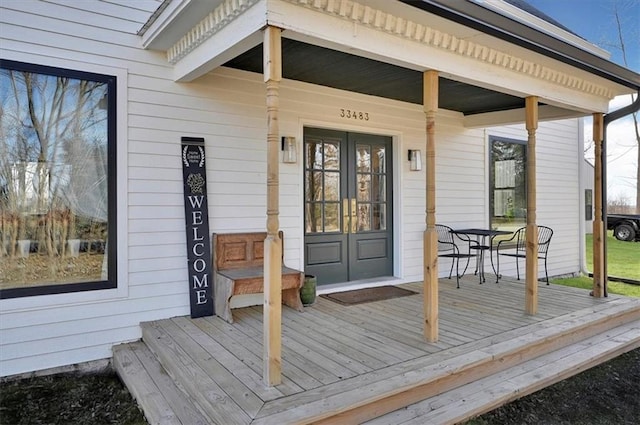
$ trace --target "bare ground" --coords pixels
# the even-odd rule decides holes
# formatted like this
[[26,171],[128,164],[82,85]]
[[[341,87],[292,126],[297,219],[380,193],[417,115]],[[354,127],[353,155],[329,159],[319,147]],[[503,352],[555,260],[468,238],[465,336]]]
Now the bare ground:
[[[467,422],[468,425],[623,425],[639,424],[640,414],[640,349],[636,349],[608,362]],[[4,382],[0,383],[0,425],[33,425],[37,424],[92,425],[111,424],[142,425],[147,423],[131,396],[113,372],[88,375],[66,374]]]

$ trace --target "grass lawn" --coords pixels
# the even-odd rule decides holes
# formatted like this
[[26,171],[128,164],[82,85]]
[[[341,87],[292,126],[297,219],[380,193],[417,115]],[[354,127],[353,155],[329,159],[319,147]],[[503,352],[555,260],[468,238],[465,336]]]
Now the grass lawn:
[[[613,236],[611,231],[607,231],[607,244],[608,274],[612,276],[628,278],[640,280],[640,243],[636,242],[625,242],[617,240]],[[591,234],[586,234],[586,241],[587,268],[591,271],[593,270],[593,238]]]
[[[636,280],[640,280],[640,243],[619,241],[612,236],[612,232],[607,232],[607,238],[608,264],[607,262],[608,274],[611,276],[628,278]],[[609,281],[608,285],[608,289],[610,293],[628,296],[640,297],[640,285],[634,285],[617,282]],[[587,289],[592,289],[593,283],[593,279],[586,276],[581,277],[558,279],[552,279],[553,283],[569,286]],[[587,266],[589,270],[593,270],[593,239],[591,234],[586,235],[586,244]]]

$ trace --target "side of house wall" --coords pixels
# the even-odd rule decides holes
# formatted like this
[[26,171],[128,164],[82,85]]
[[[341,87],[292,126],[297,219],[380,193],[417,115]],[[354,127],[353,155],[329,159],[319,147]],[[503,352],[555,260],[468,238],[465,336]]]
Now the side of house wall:
[[[580,175],[581,159],[578,133],[581,128],[577,119],[540,123],[536,133],[537,173],[537,224],[551,227],[554,233],[550,247],[548,262],[549,274],[556,275],[572,273],[579,270],[580,256],[579,250],[580,232],[580,222],[584,216],[580,201]],[[526,141],[527,133],[523,125],[487,129],[488,134]],[[501,262],[501,272],[516,275],[508,266],[509,261],[504,269]],[[541,264],[539,270],[542,276],[543,269]]]
[[[124,245],[118,254],[122,264],[118,290],[0,300],[0,372],[3,376],[110,357],[112,345],[140,338],[139,322],[189,314],[180,150],[180,136],[198,136],[206,139],[210,228],[212,232],[263,231],[266,225],[266,123],[265,88],[260,75],[221,68],[191,83],[175,83],[163,53],[141,50],[136,32],[148,14],[138,13],[134,2],[129,8],[111,3],[91,3],[92,10],[79,10],[85,3],[15,1],[2,4],[0,12],[0,55],[7,59],[119,75],[119,149],[123,157],[118,170],[123,182],[118,188],[120,229],[124,232]],[[422,280],[422,234],[425,224],[425,170],[411,173],[407,159],[407,149],[420,149],[425,160],[425,120],[423,107],[284,80],[280,90],[280,133],[297,137],[299,157],[298,164],[280,164],[280,227],[285,231],[285,262],[292,267],[303,267],[303,239],[302,134],[306,125],[393,136],[395,275],[402,281]],[[523,127],[486,130],[462,128],[462,115],[442,110],[437,117],[437,221],[456,227],[486,226],[488,222],[487,174],[488,134],[522,138]],[[575,220],[577,179],[573,121],[543,124],[539,133],[539,188],[538,221],[556,229],[550,274],[577,271],[577,226]],[[340,118],[340,108],[368,112],[370,120],[354,121]],[[567,184],[558,186],[558,177]]]

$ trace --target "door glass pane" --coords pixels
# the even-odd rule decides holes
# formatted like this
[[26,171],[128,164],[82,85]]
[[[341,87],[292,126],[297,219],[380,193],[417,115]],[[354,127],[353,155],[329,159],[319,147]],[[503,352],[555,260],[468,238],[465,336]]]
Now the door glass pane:
[[358,174],[357,177],[358,180],[357,185],[357,201],[371,201],[371,176],[367,174]]
[[322,169],[322,152],[323,144],[321,140],[312,140],[305,143],[306,168],[318,169]]
[[357,172],[362,173],[366,173],[371,171],[371,162],[370,147],[366,145],[356,145],[356,158]]
[[323,173],[318,171],[308,171],[305,173],[306,179],[305,196],[307,202],[312,201],[322,201],[323,192],[322,179]]
[[340,212],[339,203],[325,203],[325,223],[324,232],[335,232],[340,231]]
[[305,216],[306,229],[305,229],[307,233],[313,233],[322,232],[322,203],[306,203],[305,210]]
[[372,225],[372,230],[386,230],[386,204],[382,203],[383,204],[373,204]]
[[325,195],[325,201],[340,201],[340,191],[339,186],[340,180],[340,176],[339,172],[326,172],[325,175],[324,185]]
[[375,173],[386,173],[385,158],[385,147],[375,146],[374,145],[372,155],[372,171]]
[[340,158],[339,153],[339,148],[338,144],[333,142],[330,143],[325,141],[324,146],[324,169],[337,170],[339,169],[339,162]]
[[371,230],[371,211],[370,204],[358,204],[358,216],[357,214],[358,223],[357,227],[358,231],[367,231]]
[[372,191],[372,201],[377,202],[386,202],[386,175],[373,175],[372,178],[373,182]]
[[341,203],[340,182],[341,178],[340,163],[340,140],[331,140],[308,138],[305,142],[305,233],[337,232],[341,230],[341,213],[340,209]]

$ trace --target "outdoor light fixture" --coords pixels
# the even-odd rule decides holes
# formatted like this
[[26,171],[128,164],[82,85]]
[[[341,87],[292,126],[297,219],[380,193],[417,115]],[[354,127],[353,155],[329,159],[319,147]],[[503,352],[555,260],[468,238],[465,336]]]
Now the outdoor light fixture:
[[410,170],[413,171],[419,171],[422,169],[421,156],[421,151],[419,150],[408,150],[408,159],[410,162]]
[[296,137],[282,137],[282,143],[283,159],[283,163],[297,163],[297,152]]

